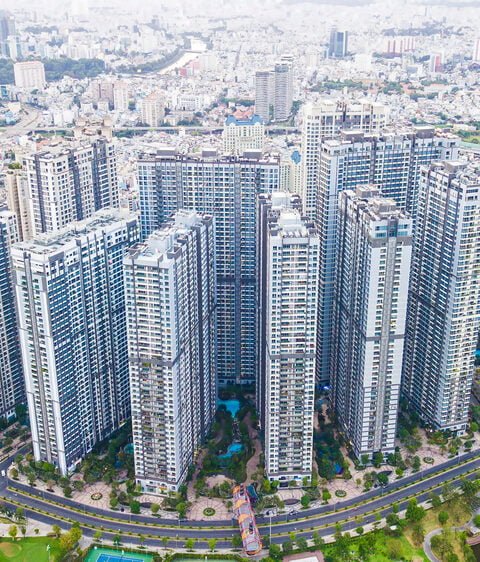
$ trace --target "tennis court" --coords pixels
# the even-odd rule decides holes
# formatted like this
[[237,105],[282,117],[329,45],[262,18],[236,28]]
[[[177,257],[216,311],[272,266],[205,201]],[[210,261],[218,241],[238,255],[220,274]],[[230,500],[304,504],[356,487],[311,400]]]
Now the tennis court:
[[86,559],[86,562],[153,562],[153,558],[151,555],[139,553],[131,553],[120,550],[116,550],[104,548],[93,548],[89,553]]

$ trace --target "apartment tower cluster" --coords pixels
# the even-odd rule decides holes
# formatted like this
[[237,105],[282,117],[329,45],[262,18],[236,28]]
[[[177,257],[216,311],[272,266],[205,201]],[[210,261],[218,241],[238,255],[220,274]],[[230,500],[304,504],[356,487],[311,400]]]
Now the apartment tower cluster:
[[287,486],[312,474],[315,387],[329,385],[332,408],[356,456],[394,452],[400,395],[431,427],[461,432],[466,429],[476,341],[480,325],[480,165],[458,161],[458,138],[428,127],[390,127],[386,108],[373,102],[308,104],[305,108],[302,150],[287,161],[264,150],[265,121],[288,119],[291,106],[291,61],[287,57],[265,76],[257,75],[257,115],[245,120],[229,118],[224,133],[224,154],[208,149],[194,155],[166,148],[144,152],[137,159],[139,214],[120,211],[115,151],[112,142],[102,137],[61,142],[23,155],[6,175],[8,210],[0,214],[0,416],[9,418],[27,397],[36,459],[55,463],[65,475],[101,440],[107,438],[131,416],[137,482],[151,494],[177,491],[210,428],[215,412],[218,385],[254,385],[264,443],[266,476]]

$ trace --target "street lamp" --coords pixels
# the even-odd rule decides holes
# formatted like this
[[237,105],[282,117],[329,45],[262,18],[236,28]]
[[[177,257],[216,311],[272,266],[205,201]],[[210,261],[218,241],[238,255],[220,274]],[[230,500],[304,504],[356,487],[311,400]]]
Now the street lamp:
[[274,509],[267,511],[267,515],[269,518],[269,538],[271,544],[272,530],[272,516],[276,515],[277,513],[275,509]]

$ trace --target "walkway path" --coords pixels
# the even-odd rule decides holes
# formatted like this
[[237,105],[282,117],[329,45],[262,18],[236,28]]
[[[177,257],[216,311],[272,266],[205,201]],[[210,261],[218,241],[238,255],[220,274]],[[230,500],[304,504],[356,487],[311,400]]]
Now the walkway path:
[[428,559],[432,562],[441,562],[434,554],[431,548],[431,541],[432,537],[440,534],[443,530],[442,528],[438,528],[431,531],[425,536],[423,545],[423,549]]
[[248,427],[249,437],[254,447],[254,453],[251,458],[247,461],[246,468],[247,477],[246,480],[246,484],[252,483],[252,476],[257,470],[261,455],[262,449],[260,441],[258,437],[258,431],[252,427],[251,413],[249,412],[244,420]]

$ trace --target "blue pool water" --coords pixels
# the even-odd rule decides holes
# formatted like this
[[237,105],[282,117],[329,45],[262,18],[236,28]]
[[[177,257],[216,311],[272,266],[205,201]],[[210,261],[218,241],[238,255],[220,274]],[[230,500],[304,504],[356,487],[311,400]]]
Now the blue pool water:
[[241,452],[243,449],[243,445],[240,443],[232,443],[228,448],[226,453],[224,454],[219,456],[220,459],[225,459],[230,458],[235,454]]
[[219,406],[224,405],[229,412],[231,413],[232,417],[235,417],[240,408],[240,404],[239,400],[234,399],[224,400],[220,400],[220,398],[217,402],[218,407]]

